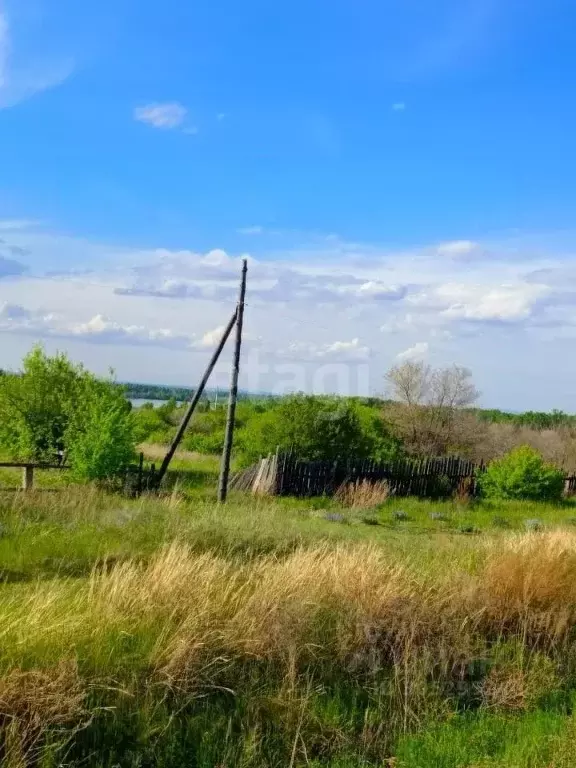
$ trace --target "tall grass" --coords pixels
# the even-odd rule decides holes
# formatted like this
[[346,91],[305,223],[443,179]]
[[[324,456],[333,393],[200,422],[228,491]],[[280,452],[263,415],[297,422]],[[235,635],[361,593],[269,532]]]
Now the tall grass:
[[0,592],[0,729],[6,766],[34,764],[41,757],[41,765],[157,765],[288,766],[349,760],[348,765],[381,765],[397,751],[406,766],[424,765],[422,755],[432,748],[410,736],[460,713],[480,711],[487,717],[511,718],[553,702],[559,717],[570,709],[576,658],[572,649],[576,619],[576,535],[566,532],[523,534],[474,543],[474,559],[420,563],[397,550],[368,545],[327,543],[241,562],[174,542],[147,559],[98,564],[87,579],[62,578],[22,585],[5,586]]

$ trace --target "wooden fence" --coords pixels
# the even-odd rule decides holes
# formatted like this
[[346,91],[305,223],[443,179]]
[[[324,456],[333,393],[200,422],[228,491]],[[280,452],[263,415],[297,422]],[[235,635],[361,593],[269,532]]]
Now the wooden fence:
[[[145,492],[155,490],[156,471],[154,463],[149,467],[144,467],[144,455],[140,454],[138,464],[128,466],[122,473],[110,478],[107,482],[110,489],[125,493],[130,496],[138,496]],[[71,470],[70,465],[63,463],[57,463],[21,461],[0,461],[0,468],[22,469],[21,491],[31,491],[35,488],[34,480],[36,471],[54,470],[59,471]]]
[[398,496],[443,497],[452,495],[465,484],[469,494],[473,495],[476,491],[476,481],[478,474],[486,469],[483,464],[477,465],[470,461],[458,457],[434,458],[416,461],[407,459],[381,463],[370,460],[353,460],[326,462],[304,462],[287,455],[279,458],[276,485],[276,492],[281,495],[307,496],[326,495],[333,495],[342,484],[366,480],[370,482],[384,481],[388,483],[391,494]]
[[[234,477],[231,486],[235,490],[252,490],[253,493],[305,497],[332,495],[344,484],[366,480],[370,482],[386,481],[393,496],[414,496],[428,498],[442,498],[451,496],[460,491],[471,496],[476,495],[478,488],[477,479],[486,469],[484,462],[478,464],[458,457],[431,458],[420,460],[405,459],[381,463],[372,460],[302,461],[289,454],[281,454],[265,459]],[[570,475],[565,478],[565,495],[576,495],[576,476]]]

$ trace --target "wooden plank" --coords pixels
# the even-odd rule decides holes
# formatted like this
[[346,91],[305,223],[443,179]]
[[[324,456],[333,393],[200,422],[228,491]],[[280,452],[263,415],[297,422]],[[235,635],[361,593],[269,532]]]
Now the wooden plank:
[[5,468],[19,468],[32,467],[36,469],[52,470],[68,470],[72,467],[55,464],[46,464],[30,462],[0,462],[0,467]]

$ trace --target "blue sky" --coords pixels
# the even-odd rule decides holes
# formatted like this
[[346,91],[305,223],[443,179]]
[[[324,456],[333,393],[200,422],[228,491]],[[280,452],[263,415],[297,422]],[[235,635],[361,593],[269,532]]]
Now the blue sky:
[[[0,365],[14,366],[34,339],[65,349],[99,371],[113,364],[122,378],[192,384],[208,355],[213,333],[225,320],[234,302],[233,280],[241,255],[250,254],[252,293],[245,384],[277,389],[292,374],[297,387],[322,388],[320,369],[335,366],[332,388],[381,390],[385,368],[406,357],[469,365],[489,406],[576,409],[569,381],[576,371],[566,351],[576,338],[575,136],[576,8],[566,0],[330,0],[287,3],[165,0],[162,4],[139,0],[0,0]],[[250,375],[257,356],[266,373]],[[335,370],[347,366],[352,384]]]

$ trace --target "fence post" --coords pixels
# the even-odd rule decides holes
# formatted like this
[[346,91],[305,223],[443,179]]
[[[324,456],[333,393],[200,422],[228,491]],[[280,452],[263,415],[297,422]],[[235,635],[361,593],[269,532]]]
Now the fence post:
[[144,454],[142,451],[139,456],[138,474],[137,479],[137,494],[139,497],[142,493],[143,469],[144,458]]
[[31,465],[27,465],[23,467],[22,484],[22,491],[28,491],[33,489],[33,483],[34,467]]

